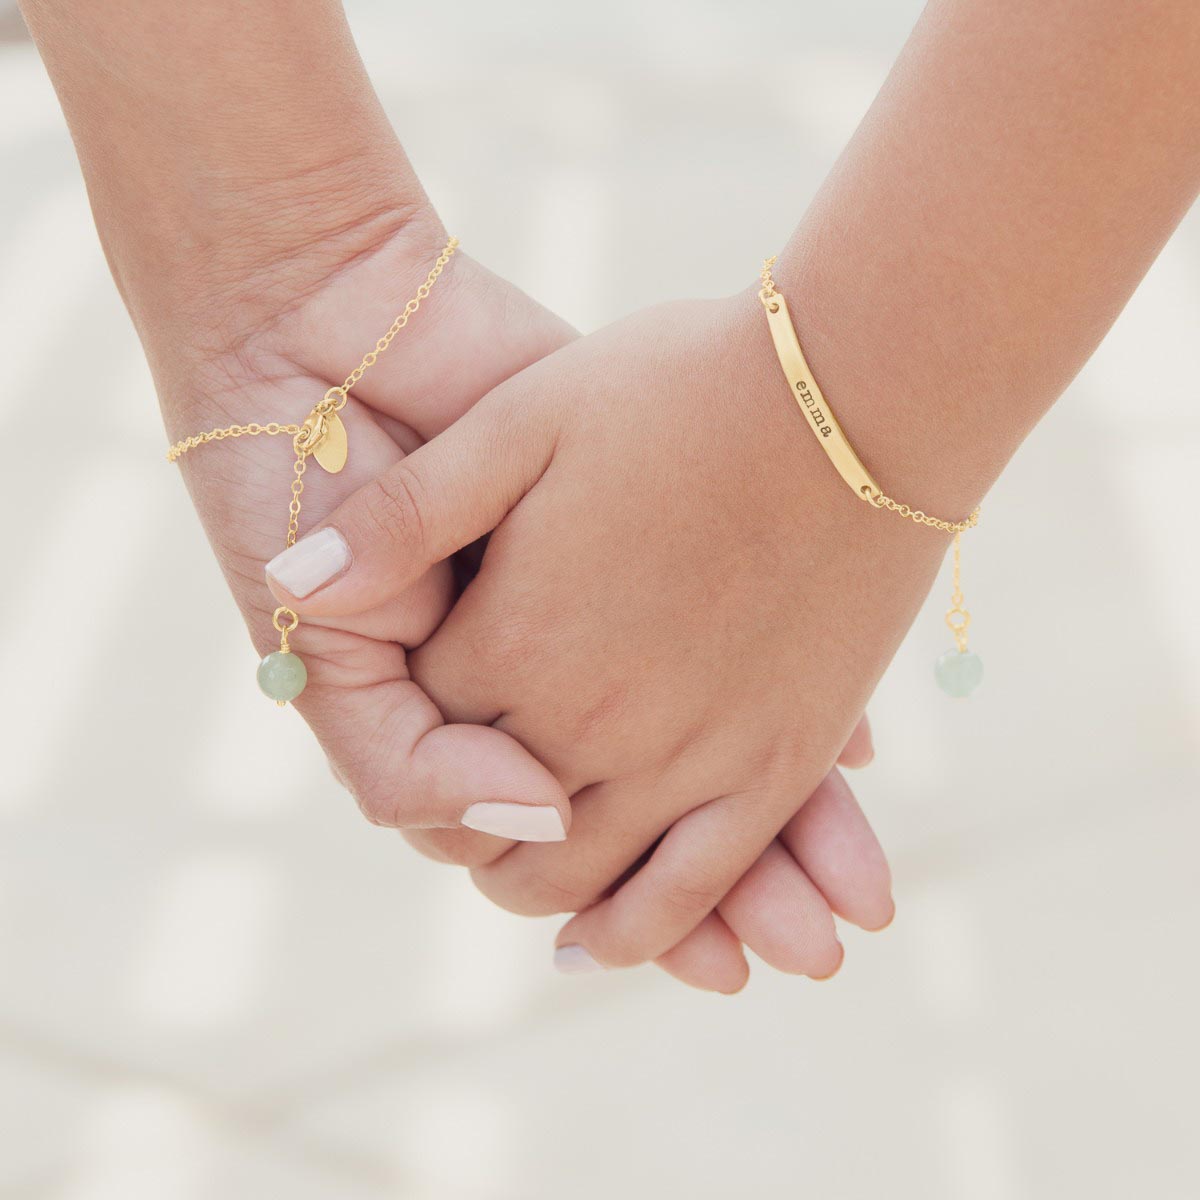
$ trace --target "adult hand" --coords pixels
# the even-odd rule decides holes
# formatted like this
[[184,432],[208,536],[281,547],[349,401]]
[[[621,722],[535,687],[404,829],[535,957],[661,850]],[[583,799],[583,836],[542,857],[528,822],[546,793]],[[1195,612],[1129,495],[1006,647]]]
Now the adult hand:
[[[441,627],[413,656],[416,676],[450,717],[503,729],[537,754],[573,796],[574,834],[564,845],[487,850],[473,858],[479,886],[501,905],[529,913],[582,909],[560,942],[604,965],[628,965],[666,955],[717,909],[742,939],[791,964],[743,922],[735,887],[830,771],[932,578],[946,540],[865,505],[848,493],[806,431],[779,371],[758,301],[744,296],[720,303],[679,303],[650,310],[565,347],[496,389],[460,421],[330,513],[322,535],[347,547],[339,568],[299,597],[272,579],[275,596],[310,619],[345,621],[387,608],[433,565],[493,529],[482,567]],[[825,974],[841,958],[830,923],[804,967]],[[891,916],[886,890],[866,887],[876,910],[863,923],[882,924]]]

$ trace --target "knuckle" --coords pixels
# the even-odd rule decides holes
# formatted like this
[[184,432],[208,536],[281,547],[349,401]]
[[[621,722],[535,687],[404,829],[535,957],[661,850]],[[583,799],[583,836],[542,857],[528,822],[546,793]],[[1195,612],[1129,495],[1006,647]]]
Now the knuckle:
[[584,941],[597,948],[599,958],[606,967],[621,969],[636,967],[652,960],[667,950],[669,946],[658,947],[651,943],[644,932],[630,931],[613,931],[606,937],[589,933]]
[[618,681],[600,685],[596,693],[582,703],[570,718],[567,732],[574,744],[586,744],[598,740],[621,724],[622,717],[628,711],[632,684]]
[[490,669],[505,678],[517,677],[533,663],[538,661],[550,635],[550,623],[537,613],[522,611],[518,609],[497,614],[490,619],[481,622],[472,639],[472,651],[480,661],[487,661]]
[[369,823],[377,827],[394,828],[400,825],[399,815],[400,803],[394,790],[383,785],[382,780],[372,780],[365,785],[359,784],[351,789],[361,814]]
[[699,920],[714,908],[722,898],[723,891],[713,875],[691,867],[684,873],[670,875],[660,881],[655,899],[666,915],[673,920]]
[[635,919],[624,919],[596,940],[603,942],[602,957],[605,963],[614,967],[633,967],[657,958],[674,947],[714,909],[721,898],[720,888],[692,877],[683,876],[662,881],[656,890],[649,912],[642,910]]
[[405,732],[412,720],[424,716],[425,698],[415,691],[406,691],[375,725],[370,736],[364,737],[357,753],[338,762],[339,774],[343,783],[351,792],[364,818],[372,825],[391,828],[417,823],[416,818],[424,809],[423,798],[404,762],[396,753],[397,744],[411,740]]
[[425,501],[421,481],[404,460],[394,466],[375,481],[370,502],[364,507],[363,516],[369,532],[384,541],[419,553],[422,558],[426,557]]

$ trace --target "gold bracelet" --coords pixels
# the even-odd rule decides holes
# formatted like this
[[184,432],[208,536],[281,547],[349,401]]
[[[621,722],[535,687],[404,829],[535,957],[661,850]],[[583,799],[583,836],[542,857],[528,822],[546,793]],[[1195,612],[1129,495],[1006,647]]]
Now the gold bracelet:
[[[458,246],[458,238],[451,237],[427,276],[405,308],[340,386],[330,388],[301,424],[253,423],[216,429],[182,439],[168,448],[167,461],[175,462],[189,451],[207,443],[243,436],[292,435],[295,456],[285,548],[293,546],[298,538],[303,478],[310,454],[325,472],[335,474],[344,469],[348,456],[348,440],[345,426],[337,414],[346,404],[351,390],[406,325],[428,295]],[[298,614],[282,605],[273,614],[272,624],[280,636],[280,649],[265,656],[258,665],[257,680],[261,690],[281,707],[299,696],[308,682],[304,661],[290,649],[289,638],[300,624]]]
[[963,520],[945,520],[896,501],[885,494],[856,453],[830,407],[805,358],[786,302],[777,289],[771,273],[776,257],[764,260],[759,291],[780,365],[807,424],[839,474],[857,496],[876,508],[889,510],[915,523],[953,535],[953,594],[945,619],[957,646],[939,657],[935,665],[935,677],[942,690],[957,699],[970,695],[982,680],[982,660],[968,649],[968,630],[971,618],[961,590],[961,533],[978,525],[980,511],[978,506]]

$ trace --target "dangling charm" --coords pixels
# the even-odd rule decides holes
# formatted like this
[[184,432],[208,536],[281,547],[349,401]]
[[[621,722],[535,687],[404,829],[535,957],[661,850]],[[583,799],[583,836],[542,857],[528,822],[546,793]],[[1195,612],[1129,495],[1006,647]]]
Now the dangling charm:
[[[294,547],[299,535],[299,524],[308,458],[312,456],[323,471],[332,475],[344,470],[348,455],[347,429],[338,414],[347,404],[351,390],[378,359],[421,306],[458,247],[458,238],[451,237],[413,298],[341,385],[329,388],[302,424],[284,424],[276,421],[229,426],[189,436],[169,446],[167,460],[174,463],[186,452],[206,444],[232,437],[290,435],[295,453],[285,548]],[[256,669],[259,688],[281,707],[301,695],[307,683],[305,662],[290,650],[289,635],[299,626],[299,617],[293,610],[281,606],[274,611],[273,623],[280,636],[280,649],[265,656]]]
[[[280,708],[301,694],[307,684],[307,673],[304,661],[290,650],[289,633],[295,630],[299,622],[298,616],[291,610],[282,606],[274,612],[273,623],[280,634],[280,649],[267,655],[261,660],[257,672],[257,681],[264,694],[275,701]],[[281,617],[287,618],[287,624],[281,624]]]
[[[305,421],[303,428],[305,432],[302,443],[305,452],[313,455],[319,466],[327,473],[336,474],[344,468],[348,455],[348,439],[344,424],[339,417],[335,407],[323,408],[319,404]],[[331,389],[323,400],[322,405],[337,404],[338,397],[330,395],[340,389]]]
[[939,687],[951,698],[966,698],[977,688],[983,677],[983,661],[968,649],[968,631],[971,615],[963,606],[964,598],[961,589],[961,532],[955,534],[953,545],[953,590],[950,609],[946,613],[945,621],[955,638],[956,648],[941,655],[935,663],[935,677]]

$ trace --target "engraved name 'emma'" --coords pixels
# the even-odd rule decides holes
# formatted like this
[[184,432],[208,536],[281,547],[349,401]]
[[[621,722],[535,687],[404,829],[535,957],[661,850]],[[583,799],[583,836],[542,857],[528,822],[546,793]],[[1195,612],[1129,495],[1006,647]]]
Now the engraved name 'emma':
[[797,381],[796,387],[806,410],[812,419],[819,433],[824,437],[830,436],[832,431],[831,426],[825,424],[826,418],[822,410],[818,407],[806,381]]

